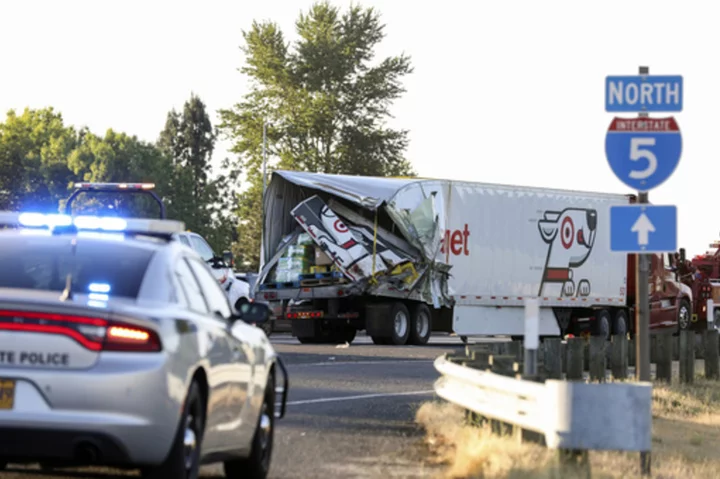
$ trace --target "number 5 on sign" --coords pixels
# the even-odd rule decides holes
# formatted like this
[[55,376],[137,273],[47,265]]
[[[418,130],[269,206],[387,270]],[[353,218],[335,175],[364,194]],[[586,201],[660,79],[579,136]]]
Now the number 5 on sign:
[[679,163],[682,147],[682,141],[678,125],[674,118],[637,118],[629,119],[615,118],[608,129],[605,145],[607,160],[612,170],[619,179],[629,187],[639,191],[647,191],[658,186],[670,177]]
[[638,180],[645,180],[653,175],[657,169],[658,163],[657,158],[651,150],[640,148],[646,146],[652,147],[656,145],[656,138],[652,137],[634,137],[630,139],[630,160],[637,162],[642,159],[646,159],[648,163],[647,167],[643,170],[631,170],[629,174],[630,178]]

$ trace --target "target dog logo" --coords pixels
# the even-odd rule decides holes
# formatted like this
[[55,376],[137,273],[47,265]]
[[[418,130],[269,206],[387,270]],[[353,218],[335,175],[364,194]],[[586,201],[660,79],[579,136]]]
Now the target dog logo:
[[589,280],[581,278],[576,285],[574,277],[574,269],[582,266],[591,253],[596,235],[597,223],[597,211],[593,209],[573,208],[567,208],[561,211],[546,211],[542,219],[538,221],[538,226],[541,237],[548,246],[548,251],[538,295],[542,295],[545,285],[549,283],[562,284],[561,295],[568,296],[590,296],[591,284]]

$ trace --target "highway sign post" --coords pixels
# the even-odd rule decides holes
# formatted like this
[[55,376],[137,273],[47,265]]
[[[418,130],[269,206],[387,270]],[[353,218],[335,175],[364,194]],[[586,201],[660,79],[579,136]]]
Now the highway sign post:
[[[637,253],[636,272],[636,297],[638,302],[636,310],[636,378],[641,381],[650,381],[649,320],[649,286],[650,252],[675,251],[677,246],[677,212],[675,206],[649,206],[648,192],[668,179],[676,169],[681,156],[682,142],[678,125],[673,117],[658,119],[650,119],[647,112],[681,112],[683,107],[683,76],[649,76],[649,67],[640,66],[638,76],[607,76],[605,83],[605,111],[610,112],[637,112],[639,117],[631,119],[615,118],[607,132],[605,149],[608,162],[615,175],[626,185],[638,191],[637,204],[610,208],[610,237],[611,251]],[[651,453],[641,453],[641,474],[650,475]]]

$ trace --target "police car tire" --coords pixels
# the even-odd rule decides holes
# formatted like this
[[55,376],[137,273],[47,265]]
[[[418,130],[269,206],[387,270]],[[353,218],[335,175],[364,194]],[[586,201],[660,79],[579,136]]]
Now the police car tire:
[[0,462],[0,470],[5,470],[7,467],[8,463],[4,462]]
[[246,458],[227,461],[223,464],[226,479],[265,479],[268,475],[271,463],[274,441],[275,419],[274,415],[275,409],[275,387],[276,387],[274,374],[271,374],[266,385],[263,405],[265,406],[270,420],[270,432],[266,446],[263,450],[260,427],[262,415],[259,415],[253,439],[250,456]]
[[[171,478],[184,479],[195,479],[199,478],[200,460],[200,454],[205,423],[205,409],[199,386],[196,381],[193,381],[186,397],[183,411],[173,443],[167,457],[161,465],[142,470],[142,479],[167,479]],[[196,457],[191,472],[187,473],[185,467],[184,447],[185,425],[191,412],[195,421],[196,443]]]

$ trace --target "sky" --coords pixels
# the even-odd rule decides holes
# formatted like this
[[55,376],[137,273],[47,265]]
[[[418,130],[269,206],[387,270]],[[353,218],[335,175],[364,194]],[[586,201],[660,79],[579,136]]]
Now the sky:
[[[636,75],[640,65],[649,66],[651,74],[684,76],[684,111],[650,115],[663,118],[674,114],[682,134],[682,158],[672,177],[649,194],[651,203],[678,206],[678,242],[690,255],[704,252],[720,235],[720,214],[715,213],[720,172],[716,148],[720,94],[713,72],[719,71],[715,50],[720,41],[717,20],[720,6],[708,1],[509,1],[361,0],[360,5],[379,9],[388,34],[377,50],[377,58],[408,53],[415,71],[403,81],[408,92],[394,104],[391,125],[411,131],[407,155],[420,175],[427,177],[617,193],[633,193],[614,176],[605,157],[605,135],[614,115],[605,111],[604,84],[606,75]],[[154,142],[171,108],[180,109],[193,91],[201,97],[211,112],[211,121],[219,121],[217,110],[233,106],[247,90],[247,82],[238,69],[243,64],[242,34],[255,19],[277,21],[289,41],[295,39],[294,23],[299,13],[310,8],[311,0],[220,1],[110,0],[96,1],[0,0],[0,110],[56,107],[69,125],[87,126],[100,135],[110,127]],[[229,141],[217,144],[214,163],[229,155]],[[345,9],[351,1],[333,0],[334,4]]]

